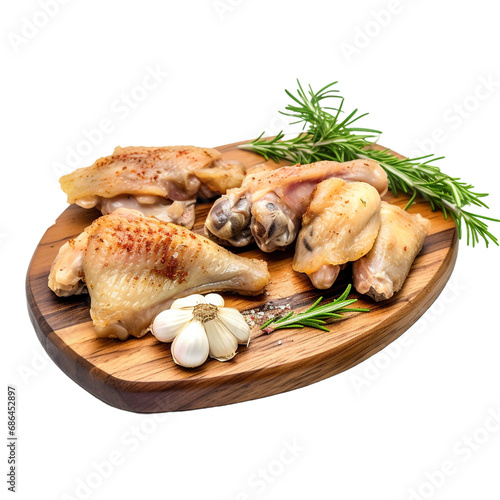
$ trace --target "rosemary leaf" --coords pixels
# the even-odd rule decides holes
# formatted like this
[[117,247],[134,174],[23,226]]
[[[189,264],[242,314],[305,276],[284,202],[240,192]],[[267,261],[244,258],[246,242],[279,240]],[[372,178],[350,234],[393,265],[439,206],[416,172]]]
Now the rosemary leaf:
[[358,301],[355,299],[347,299],[352,287],[350,284],[341,296],[332,302],[326,304],[320,305],[323,298],[321,297],[310,307],[305,311],[301,313],[295,313],[291,312],[283,317],[274,317],[267,321],[261,326],[261,330],[268,334],[280,329],[291,328],[302,328],[306,326],[325,331],[329,331],[325,324],[333,319],[341,319],[343,314],[349,312],[369,312],[369,309],[361,308],[354,308],[346,307]]
[[[273,138],[263,138],[263,134],[249,143],[240,145],[241,149],[250,150],[276,162],[282,159],[297,163],[309,163],[322,160],[330,160],[342,162],[358,159],[372,159],[378,162],[388,175],[389,187],[396,197],[401,192],[412,196],[405,208],[409,207],[418,194],[428,201],[433,211],[440,209],[445,219],[449,216],[455,221],[460,239],[463,235],[462,224],[466,226],[467,244],[473,246],[483,239],[487,247],[491,241],[498,246],[500,242],[489,230],[485,221],[500,222],[500,220],[464,210],[466,206],[473,205],[484,208],[489,208],[482,200],[488,194],[473,192],[473,186],[443,172],[433,163],[443,158],[430,155],[414,158],[400,158],[395,156],[388,150],[377,150],[372,148],[372,143],[377,141],[381,132],[375,129],[363,128],[353,125],[368,113],[359,114],[357,109],[346,115],[343,110],[344,98],[338,94],[339,90],[332,88],[339,82],[332,82],[315,93],[309,85],[306,91],[298,80],[298,88],[295,95],[289,91],[285,91],[292,101],[281,113],[295,119],[294,123],[302,124],[304,132],[296,137],[288,139],[282,130]],[[328,99],[338,106],[326,106],[322,103]]]

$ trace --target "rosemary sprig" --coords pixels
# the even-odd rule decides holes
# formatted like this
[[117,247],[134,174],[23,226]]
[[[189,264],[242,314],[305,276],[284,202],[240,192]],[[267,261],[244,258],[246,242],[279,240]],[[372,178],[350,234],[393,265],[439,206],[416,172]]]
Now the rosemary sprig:
[[348,285],[346,289],[341,296],[332,302],[323,305],[319,305],[323,298],[321,297],[308,309],[304,312],[294,314],[292,311],[283,317],[274,317],[270,319],[261,326],[261,330],[268,334],[274,331],[287,328],[302,328],[306,326],[329,332],[329,329],[324,326],[328,320],[335,319],[341,319],[343,314],[349,312],[369,312],[369,309],[348,307],[359,299],[347,299],[351,289],[351,285]]
[[[272,138],[263,138],[263,134],[249,143],[238,146],[242,149],[253,151],[277,162],[282,159],[298,163],[308,163],[321,160],[330,160],[342,162],[362,158],[375,159],[387,173],[391,191],[397,196],[400,191],[411,196],[406,208],[411,204],[418,194],[429,202],[433,211],[440,208],[445,219],[450,215],[457,225],[458,233],[461,239],[464,225],[467,233],[467,244],[474,246],[482,237],[487,247],[490,241],[499,246],[498,239],[489,231],[486,221],[500,222],[500,220],[466,211],[464,207],[471,205],[488,208],[482,199],[489,195],[473,191],[473,186],[443,172],[433,163],[443,158],[430,155],[414,158],[398,158],[388,150],[374,150],[371,143],[376,142],[381,132],[377,130],[358,127],[356,122],[368,114],[359,114],[357,109],[344,116],[344,98],[338,95],[338,90],[331,88],[339,82],[333,82],[315,93],[309,85],[307,93],[299,82],[296,96],[287,90],[285,91],[292,101],[281,113],[296,119],[292,124],[299,123],[303,125],[303,133],[288,140],[282,131]],[[322,102],[329,99],[338,99],[338,107],[326,107]]]

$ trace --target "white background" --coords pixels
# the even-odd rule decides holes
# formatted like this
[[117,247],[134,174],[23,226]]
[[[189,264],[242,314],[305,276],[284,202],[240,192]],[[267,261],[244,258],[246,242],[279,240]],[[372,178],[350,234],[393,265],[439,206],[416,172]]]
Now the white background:
[[[24,281],[29,259],[44,231],[67,206],[57,180],[70,148],[77,148],[103,118],[111,129],[73,167],[89,165],[118,145],[186,145],[215,146],[254,137],[263,130],[276,133],[283,125],[276,112],[288,102],[283,89],[295,90],[295,77],[318,88],[336,79],[349,107],[371,112],[363,124],[385,131],[380,142],[406,155],[423,148],[446,156],[441,168],[490,193],[490,215],[500,217],[499,152],[500,85],[498,11],[492,0],[477,0],[466,5],[452,1],[366,0],[356,2],[235,0],[161,1],[65,1],[46,18],[37,0],[25,0],[3,4],[1,53],[2,179],[0,232],[2,267],[1,292],[4,382],[18,386],[19,452],[18,499],[116,498],[297,499],[307,498],[350,499],[499,499],[500,427],[488,416],[500,412],[500,380],[498,310],[498,247],[469,249],[462,240],[458,260],[450,285],[433,308],[394,345],[348,372],[294,392],[232,406],[152,417],[113,409],[82,390],[45,357],[26,313]],[[143,100],[124,107],[119,101],[143,81],[149,66],[167,74],[153,90],[134,92]],[[446,461],[453,472],[445,476],[437,472]],[[95,466],[116,457],[113,469]],[[491,230],[500,237],[500,224],[491,224]]]

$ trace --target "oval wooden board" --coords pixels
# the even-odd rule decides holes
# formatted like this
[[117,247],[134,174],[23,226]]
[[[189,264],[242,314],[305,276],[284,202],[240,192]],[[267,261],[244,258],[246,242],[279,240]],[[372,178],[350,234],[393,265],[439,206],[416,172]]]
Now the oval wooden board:
[[[64,298],[57,298],[47,286],[50,267],[62,243],[77,235],[100,214],[94,210],[86,210],[74,205],[66,209],[46,232],[35,251],[28,271],[26,284],[29,313],[39,339],[48,354],[65,373],[90,393],[109,404],[122,409],[139,412],[158,412],[193,409],[229,404],[263,397],[303,387],[351,368],[391,343],[414,323],[436,299],[451,275],[458,251],[457,232],[452,220],[445,221],[441,212],[432,213],[427,203],[418,200],[408,211],[418,212],[432,221],[432,228],[402,290],[390,300],[380,303],[354,293],[360,307],[369,307],[372,312],[354,314],[330,326],[330,333],[309,329],[280,330],[270,335],[262,334],[256,325],[249,348],[242,347],[233,361],[222,363],[212,359],[197,369],[185,369],[173,364],[169,345],[158,342],[152,335],[123,342],[110,339],[96,339],[89,313],[89,299],[87,295]],[[320,293],[312,287],[307,277],[291,270],[293,249],[266,255],[253,246],[238,253],[244,256],[262,258],[268,262],[272,280],[265,294],[251,298],[225,294],[226,304],[242,311],[256,310],[269,303],[276,307],[289,306],[296,311],[306,307],[319,297]],[[236,149],[237,143],[219,148],[225,159],[241,160],[247,167],[264,161],[260,156]],[[351,280],[350,269],[345,269],[331,290],[320,292],[327,299],[338,297]],[[202,233],[204,220],[210,205],[201,203],[197,208],[196,232]],[[384,199],[403,207],[408,199],[402,196],[396,199],[389,193]]]

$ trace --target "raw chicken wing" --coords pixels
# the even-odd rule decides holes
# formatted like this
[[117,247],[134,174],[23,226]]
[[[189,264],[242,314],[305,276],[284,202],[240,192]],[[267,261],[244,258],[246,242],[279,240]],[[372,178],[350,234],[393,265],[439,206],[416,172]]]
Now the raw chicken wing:
[[392,204],[382,202],[381,211],[381,227],[374,245],[368,254],[353,264],[353,273],[354,285],[359,293],[367,294],[377,301],[388,299],[401,289],[415,258],[421,250],[426,236],[430,228],[430,221],[419,214],[413,215]]
[[333,178],[319,183],[312,194],[310,204],[302,219],[302,228],[297,239],[293,265],[295,271],[306,273],[315,287],[321,289],[330,288],[336,279],[342,265],[361,258],[372,248],[380,226],[380,196],[376,189],[367,183],[361,182],[346,183],[341,179]]
[[330,161],[322,161],[307,165],[299,165],[281,168],[271,171],[262,170],[255,173],[249,173],[240,188],[233,189],[216,201],[208,215],[205,225],[207,235],[216,241],[228,243],[234,246],[246,246],[255,239],[260,249],[266,252],[282,249],[293,242],[300,228],[301,217],[308,205],[312,191],[320,182],[330,178],[340,178],[346,181],[362,181],[371,184],[382,195],[387,191],[388,185],[386,172],[374,160],[355,160],[344,163]]

